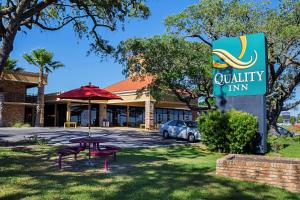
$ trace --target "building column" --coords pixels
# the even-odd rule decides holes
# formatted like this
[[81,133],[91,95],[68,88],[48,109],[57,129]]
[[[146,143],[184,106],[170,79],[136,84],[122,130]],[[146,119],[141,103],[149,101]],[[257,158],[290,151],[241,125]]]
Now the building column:
[[4,125],[3,113],[4,109],[4,93],[2,92],[0,92],[0,127],[3,127]]
[[103,121],[106,120],[107,120],[107,105],[105,104],[99,104],[99,125],[100,127],[103,126]]
[[129,126],[129,121],[130,113],[130,109],[128,105],[127,104],[126,117],[126,124],[128,128]]
[[54,127],[58,126],[57,125],[57,105],[55,102],[54,107]]
[[145,129],[148,130],[153,130],[154,128],[154,102],[152,101],[146,101],[145,104]]
[[69,102],[67,103],[67,107],[66,120],[68,122],[70,122],[71,118],[71,102]]

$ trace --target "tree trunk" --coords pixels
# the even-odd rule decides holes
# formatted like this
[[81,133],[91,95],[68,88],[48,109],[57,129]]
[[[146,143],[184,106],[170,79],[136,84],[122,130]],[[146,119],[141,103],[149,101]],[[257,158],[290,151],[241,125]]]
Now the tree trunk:
[[6,31],[5,37],[2,38],[2,44],[0,50],[0,72],[1,74],[4,69],[5,64],[9,56],[13,49],[13,45],[15,37],[17,32],[16,28],[15,28],[11,30]]
[[268,117],[269,131],[268,130],[269,135],[276,135],[278,134],[278,130],[277,121],[279,116],[281,112],[281,110],[277,104],[276,107],[269,106],[268,115],[267,115]]
[[2,92],[0,92],[0,127],[3,127],[4,123],[3,117],[4,105],[4,93]]
[[43,127],[44,125],[44,67],[42,66],[40,67],[39,78],[38,90],[37,105],[37,109],[35,122],[35,126],[38,127]]
[[274,135],[272,136],[277,135],[278,135],[278,127],[276,123],[272,123],[271,125],[270,123],[269,134],[270,135]]

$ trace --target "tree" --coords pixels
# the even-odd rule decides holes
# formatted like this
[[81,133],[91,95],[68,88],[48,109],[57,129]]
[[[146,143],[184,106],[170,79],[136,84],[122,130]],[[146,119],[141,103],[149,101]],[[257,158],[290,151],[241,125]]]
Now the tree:
[[[18,60],[14,59],[13,59],[9,57],[6,62],[4,66],[4,70],[7,71],[15,72],[19,72],[25,70],[22,68],[17,66],[17,64]],[[2,79],[4,74],[3,75],[3,70],[0,74],[0,79]]]
[[[278,7],[274,7],[267,4],[237,0],[201,0],[198,4],[192,5],[180,13],[166,18],[165,23],[169,34],[184,38],[188,41],[197,41],[202,44],[204,44],[210,49],[212,45],[212,41],[224,37],[238,36],[251,33],[262,32],[266,33],[268,44],[268,63],[269,73],[267,101],[268,119],[269,124],[276,130],[276,126],[277,119],[281,112],[295,107],[300,104],[300,100],[295,100],[295,92],[300,82],[300,33],[300,8],[300,0],[286,0],[280,1]],[[167,56],[169,54],[161,54]],[[157,73],[162,73],[158,70]],[[185,73],[185,71],[180,72]]]
[[279,116],[277,120],[277,123],[283,123],[283,117],[281,116]]
[[4,66],[4,70],[16,72],[23,71],[24,69],[20,67],[17,66],[17,64],[18,60],[14,59],[13,59],[9,57],[6,62]]
[[291,116],[290,121],[290,122],[293,126],[296,122],[296,117],[295,116]]
[[1,43],[0,52],[0,72],[3,71],[5,63],[13,49],[14,40],[18,32],[25,32],[35,27],[45,31],[56,31],[68,25],[72,25],[75,32],[81,39],[84,35],[88,38],[92,39],[89,52],[95,52],[96,54],[109,53],[113,52],[113,48],[106,39],[102,38],[99,32],[99,28],[104,28],[114,32],[119,24],[123,24],[126,19],[133,17],[141,17],[145,18],[151,13],[142,0],[124,0],[120,1],[112,0],[56,0],[8,0],[0,3],[0,39]]
[[57,61],[53,61],[53,53],[49,52],[44,49],[35,49],[37,50],[32,50],[31,54],[24,54],[23,57],[28,63],[34,65],[39,68],[39,79],[38,88],[37,109],[37,113],[36,115],[35,126],[39,127],[40,126],[44,127],[44,73],[49,73],[58,68],[64,66],[61,62]]
[[300,48],[299,50],[300,42],[300,8],[300,0],[284,0],[279,2],[279,6],[275,8],[267,4],[234,0],[225,1],[223,0],[203,0],[198,4],[189,7],[181,13],[167,18],[166,23],[169,32],[189,38],[197,39],[201,42],[210,46],[212,41],[223,37],[238,36],[251,33],[262,32],[266,33],[268,44],[268,61],[269,73],[267,101],[268,118],[269,124],[273,127],[277,128],[276,121],[281,112],[295,107],[300,104],[300,100],[297,100],[292,103],[286,103],[295,99],[295,91],[300,82]]
[[[141,90],[142,91],[147,90],[158,100],[159,100],[171,92],[180,100],[193,110],[206,110],[212,108],[212,96],[211,69],[210,65],[211,61],[210,50],[203,44],[195,42],[188,42],[183,39],[165,35],[167,36],[156,36],[152,38],[142,39],[135,38],[122,42],[119,46],[119,52],[120,63],[125,65],[124,73],[131,78],[142,77],[148,75],[155,77],[151,84]],[[200,109],[192,102],[198,102],[198,97],[202,97],[205,103]]]

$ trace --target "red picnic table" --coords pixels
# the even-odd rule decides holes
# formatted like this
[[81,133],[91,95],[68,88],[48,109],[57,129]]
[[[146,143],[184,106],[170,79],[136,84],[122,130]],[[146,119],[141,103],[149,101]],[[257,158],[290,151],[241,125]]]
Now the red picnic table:
[[92,137],[88,136],[90,137],[84,137],[72,139],[69,141],[72,143],[79,143],[80,147],[85,149],[87,147],[89,148],[89,152],[88,157],[89,155],[89,160],[90,162],[91,150],[91,144],[93,144],[93,149],[97,149],[100,150],[100,143],[102,143],[106,141],[102,138],[98,137]]
[[82,137],[80,138],[70,139],[70,142],[73,143],[79,143],[80,147],[85,147],[85,148],[91,144],[93,144],[93,148],[95,149],[95,148],[99,149],[100,145],[100,143],[102,143],[106,142],[106,140],[100,137]]
[[[105,159],[104,162],[104,171],[107,172],[108,170],[108,157],[109,155],[113,155],[114,160],[116,160],[116,154],[121,148],[113,146],[105,145],[100,145],[100,143],[102,143],[106,142],[106,140],[100,137],[81,137],[83,138],[79,138],[71,139],[70,142],[73,143],[79,143],[80,147],[83,149],[89,148],[89,154],[88,152],[89,158],[89,165],[91,165],[90,158],[91,155],[95,156],[102,157]],[[91,150],[91,144],[93,144],[92,151]]]

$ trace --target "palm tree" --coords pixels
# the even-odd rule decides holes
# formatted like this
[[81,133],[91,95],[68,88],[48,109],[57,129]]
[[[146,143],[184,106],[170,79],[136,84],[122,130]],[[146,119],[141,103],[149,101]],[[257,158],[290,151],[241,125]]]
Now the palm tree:
[[10,57],[9,57],[4,66],[4,70],[0,73],[0,79],[2,79],[4,74],[4,71],[8,71],[15,72],[23,71],[24,69],[20,67],[17,67],[17,63],[18,61],[17,59],[13,59]]
[[19,67],[17,67],[17,63],[18,61],[17,59],[13,59],[9,57],[4,66],[4,70],[9,71],[17,72],[25,70],[23,68]]
[[48,74],[57,68],[65,66],[60,62],[58,61],[53,61],[53,53],[46,50],[47,49],[40,48],[42,49],[38,49],[32,50],[31,54],[24,54],[23,57],[28,63],[37,66],[39,69],[39,76],[38,91],[37,106],[37,110],[35,122],[35,126],[40,127],[40,126],[44,126],[44,73]]

